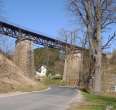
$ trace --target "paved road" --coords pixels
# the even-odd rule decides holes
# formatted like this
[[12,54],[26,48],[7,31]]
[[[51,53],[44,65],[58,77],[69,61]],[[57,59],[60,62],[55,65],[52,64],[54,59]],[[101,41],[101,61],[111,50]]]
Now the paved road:
[[75,89],[55,87],[53,87],[49,90],[44,92],[39,92],[24,94],[15,96],[5,97],[1,97],[0,100],[0,110],[65,110],[65,109],[73,97],[77,94],[77,90]]

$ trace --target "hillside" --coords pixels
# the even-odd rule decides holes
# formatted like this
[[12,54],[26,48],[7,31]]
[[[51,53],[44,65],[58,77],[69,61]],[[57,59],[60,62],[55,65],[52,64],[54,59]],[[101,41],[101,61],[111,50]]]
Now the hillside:
[[48,69],[48,71],[54,74],[56,73],[63,74],[64,64],[64,60],[61,56],[61,52],[60,54],[59,50],[51,48],[38,48],[34,50],[34,58],[36,59],[34,59],[36,70],[38,70],[41,65],[46,65]]
[[24,90],[28,89],[29,91],[30,87],[33,88],[35,86],[37,86],[37,83],[31,79],[27,78],[29,77],[24,76],[23,70],[22,72],[19,67],[15,65],[15,63],[9,59],[4,55],[1,53],[0,54],[0,92],[6,92],[20,90]]

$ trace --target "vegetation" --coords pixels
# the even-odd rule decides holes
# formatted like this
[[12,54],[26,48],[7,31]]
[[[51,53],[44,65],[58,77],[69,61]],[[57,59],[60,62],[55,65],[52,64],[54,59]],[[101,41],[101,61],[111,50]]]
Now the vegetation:
[[39,82],[37,84],[33,85],[19,85],[14,87],[14,91],[20,91],[25,92],[38,91],[42,90],[47,88],[48,86],[43,84]]
[[0,81],[0,93],[6,93],[12,91],[13,91],[13,86],[11,84],[5,83],[1,83]]
[[63,66],[64,68],[64,59],[62,58],[60,53],[59,50],[51,48],[38,48],[34,50],[34,58],[36,59],[34,59],[36,70],[38,70],[39,69],[41,65],[46,65],[48,70],[47,75],[50,74],[54,75],[55,74],[63,74],[63,68],[64,70]]
[[47,86],[39,82],[37,82],[25,76],[24,75],[23,71],[19,70],[21,69],[11,60],[7,58],[9,57],[1,51],[0,54],[0,63],[1,61],[0,66],[0,93],[14,92],[17,91],[35,91],[47,88]]
[[44,84],[48,86],[60,86],[65,85],[64,81],[60,79],[50,79],[47,77],[41,82]]
[[20,84],[16,85],[15,83],[15,85],[7,83],[2,84],[4,83],[0,83],[0,93],[4,93],[13,92],[19,91],[24,92],[39,91],[40,90],[48,88],[46,87],[48,86],[43,84],[39,82],[33,85],[29,84],[30,85],[26,84]]
[[105,96],[96,96],[92,94],[89,94],[84,92],[82,93],[85,98],[85,101],[84,102],[79,104],[78,106],[76,105],[72,107],[73,108],[69,110],[106,110],[106,107],[110,106],[114,109],[111,110],[116,110],[116,98]]
[[112,56],[110,60],[110,64],[116,65],[116,51],[115,49],[112,53]]
[[95,93],[100,93],[102,89],[101,87],[102,77],[101,65],[102,63],[102,50],[108,47],[110,43],[115,36],[116,36],[115,31],[113,35],[109,36],[108,40],[105,44],[101,45],[103,40],[101,39],[106,38],[103,34],[104,30],[108,28],[107,27],[113,23],[115,23],[116,21],[115,16],[116,18],[115,12],[116,4],[115,0],[68,0],[69,2],[69,7],[71,11],[77,18],[78,21],[80,19],[82,26],[84,26],[84,28],[82,28],[86,35],[82,37],[84,38],[81,39],[84,39],[86,43],[85,42],[84,47],[88,47],[90,51],[90,57],[92,62],[92,66],[93,66],[92,70],[88,71],[92,74],[91,75],[95,77],[94,80],[94,84],[93,89]]

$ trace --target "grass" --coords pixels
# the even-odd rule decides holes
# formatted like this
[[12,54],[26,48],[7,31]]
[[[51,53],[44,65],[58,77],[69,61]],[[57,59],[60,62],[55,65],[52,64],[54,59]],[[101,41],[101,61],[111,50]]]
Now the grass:
[[0,84],[0,93],[5,93],[18,91],[25,92],[38,91],[44,89],[45,89],[49,86],[43,84],[39,82],[35,83],[37,84],[31,85],[24,84],[20,85],[22,84],[18,85],[4,84]]
[[25,92],[38,91],[44,89],[48,88],[47,87],[47,86],[39,82],[37,84],[33,85],[21,85],[15,86],[14,90],[17,91]]
[[13,86],[11,84],[5,83],[1,82],[3,83],[0,83],[0,93],[6,93],[13,90]]
[[107,96],[96,96],[92,94],[84,93],[85,92],[82,93],[86,100],[78,106],[76,104],[72,105],[71,109],[69,110],[106,110],[106,106],[112,105],[111,106],[114,108],[111,110],[116,110],[116,98]]
[[41,81],[37,81],[37,83],[33,85],[29,84],[30,85],[26,84],[22,84],[18,85],[15,84],[3,83],[4,82],[0,83],[0,93],[5,93],[19,91],[23,92],[38,91],[44,89],[45,89],[49,86],[53,85],[57,86],[55,85],[59,86],[57,85],[64,85],[64,82],[62,80],[58,79],[50,79],[46,77],[46,78]]
[[42,82],[44,84],[48,86],[54,85],[57,86],[61,85],[65,85],[66,84],[62,81],[64,80],[58,79],[50,79],[46,77]]

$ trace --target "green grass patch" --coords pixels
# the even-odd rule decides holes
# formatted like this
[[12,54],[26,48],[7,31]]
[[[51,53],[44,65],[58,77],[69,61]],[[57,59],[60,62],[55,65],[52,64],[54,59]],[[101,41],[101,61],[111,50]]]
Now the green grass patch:
[[86,100],[78,106],[76,104],[72,105],[71,109],[69,110],[106,110],[107,105],[108,106],[112,106],[114,108],[111,110],[116,110],[116,98],[115,97],[103,96],[98,96],[96,95],[83,92],[82,93]]
[[[83,93],[84,96],[85,96],[87,102],[90,102],[91,103],[92,109],[91,110],[105,110],[106,106],[110,105],[113,106],[114,110],[116,110],[116,98],[110,97],[109,96],[97,96],[92,94]],[[94,105],[94,107],[93,106]],[[94,108],[94,109],[93,109]]]
[[64,81],[60,79],[50,79],[47,77],[43,79],[42,83],[48,86],[52,85],[56,86],[65,85]]

